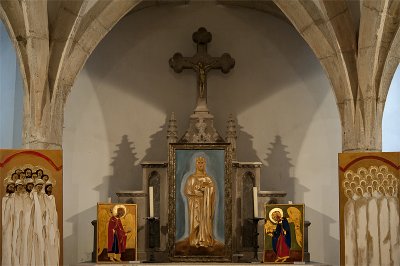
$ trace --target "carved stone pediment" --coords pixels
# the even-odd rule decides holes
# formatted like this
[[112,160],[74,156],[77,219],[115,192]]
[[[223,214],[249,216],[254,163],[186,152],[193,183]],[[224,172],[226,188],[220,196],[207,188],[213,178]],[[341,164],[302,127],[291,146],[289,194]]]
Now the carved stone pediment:
[[188,129],[179,141],[179,143],[221,143],[225,142],[225,141],[216,130],[213,125],[213,120],[212,116],[207,118],[205,117],[191,117],[190,124]]

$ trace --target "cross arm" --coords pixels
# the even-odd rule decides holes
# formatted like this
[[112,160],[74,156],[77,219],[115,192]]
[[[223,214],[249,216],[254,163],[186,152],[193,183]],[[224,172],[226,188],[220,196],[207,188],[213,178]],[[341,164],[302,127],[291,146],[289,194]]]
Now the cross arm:
[[206,71],[207,71],[211,69],[220,69],[221,71],[222,72],[226,74],[227,73],[235,66],[235,61],[228,53],[224,53],[221,57],[217,58],[212,58],[211,62],[210,63],[206,65]]
[[188,57],[183,57],[181,53],[175,53],[172,58],[169,59],[169,64],[172,69],[177,73],[181,73],[183,70],[184,69],[191,69],[195,68],[192,66],[194,65]]
[[[198,72],[201,67],[205,72],[207,72],[212,69],[220,69],[222,73],[227,73],[235,66],[235,61],[228,53],[224,53],[221,57],[211,57],[207,55],[196,55],[193,57],[185,57],[180,53],[175,53],[171,59],[170,57],[169,63],[170,67],[177,73],[181,73],[185,69],[192,69]],[[201,62],[203,66],[197,64]]]

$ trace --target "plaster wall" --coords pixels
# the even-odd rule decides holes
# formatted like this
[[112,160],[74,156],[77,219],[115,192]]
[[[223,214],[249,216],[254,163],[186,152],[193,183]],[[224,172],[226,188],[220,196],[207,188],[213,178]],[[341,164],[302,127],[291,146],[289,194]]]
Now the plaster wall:
[[288,194],[287,200],[306,204],[306,217],[311,223],[309,248],[312,260],[339,265],[339,244],[337,154],[341,149],[341,132],[338,112],[330,85],[318,61],[296,30],[285,22],[261,12],[242,8],[232,8],[211,3],[195,3],[179,6],[161,6],[145,9],[127,16],[118,23],[99,45],[89,59],[75,82],[65,108],[65,122],[63,142],[64,158],[64,252],[64,263],[69,265],[90,260],[93,246],[93,231],[90,222],[96,218],[96,203],[105,201],[119,190],[140,190],[142,186],[140,162],[149,160],[156,161],[167,161],[166,123],[172,111],[176,114],[180,136],[187,129],[189,115],[193,112],[196,94],[196,78],[193,72],[188,70],[176,75],[168,65],[168,59],[176,52],[180,52],[185,56],[192,56],[195,52],[195,46],[191,39],[191,34],[203,25],[214,35],[207,51],[214,57],[228,51],[236,61],[236,67],[227,75],[214,71],[208,74],[208,98],[209,108],[215,117],[215,126],[225,136],[226,121],[231,112],[238,123],[238,161],[262,161],[261,184],[263,190],[286,190]]
[[7,31],[3,23],[0,20],[0,148],[20,148],[22,144],[22,129],[23,107],[23,88],[22,81],[16,57],[16,53]]

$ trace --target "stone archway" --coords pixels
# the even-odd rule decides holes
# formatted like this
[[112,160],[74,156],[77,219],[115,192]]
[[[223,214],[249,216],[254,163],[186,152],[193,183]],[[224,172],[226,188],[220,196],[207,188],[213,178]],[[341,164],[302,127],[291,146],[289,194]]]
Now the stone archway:
[[119,2],[113,1],[98,1],[89,10],[87,1],[64,1],[58,6],[56,19],[53,24],[48,24],[47,1],[1,1],[0,17],[5,23],[16,48],[21,67],[21,71],[25,86],[24,142],[24,146],[28,148],[61,148],[63,117],[63,110],[66,99],[77,74],[98,43],[125,14],[141,1],[132,1]]
[[[381,150],[381,123],[384,104],[391,79],[399,61],[399,22],[400,4],[396,1],[382,1],[362,2],[360,9],[360,28],[355,30],[346,1],[294,1],[274,0],[276,4],[310,46],[323,66],[334,90],[342,122],[343,151],[362,150]],[[47,1],[1,1],[0,17],[5,23],[16,46],[25,87],[24,146],[32,148],[52,148],[61,147],[64,104],[77,74],[80,70],[93,50],[102,39],[124,15],[137,6],[142,8],[163,3],[156,1],[139,6],[140,0],[120,1],[98,1],[91,7],[84,1],[64,1],[58,5],[56,19],[48,24]],[[269,2],[259,3],[248,1],[245,6],[259,10],[271,10]],[[222,4],[243,5],[238,1],[217,1]],[[173,4],[187,3],[185,1],[178,1]]]

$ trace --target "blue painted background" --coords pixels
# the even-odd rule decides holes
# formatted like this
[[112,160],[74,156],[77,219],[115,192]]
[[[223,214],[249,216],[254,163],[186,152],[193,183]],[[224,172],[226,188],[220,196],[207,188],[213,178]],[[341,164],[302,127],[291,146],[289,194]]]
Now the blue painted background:
[[184,194],[184,187],[187,179],[190,175],[195,173],[195,159],[198,157],[202,157],[206,158],[206,173],[212,178],[216,185],[215,210],[213,227],[214,238],[224,243],[224,150],[176,150],[176,234],[175,236],[177,241],[187,238],[189,234],[188,204],[186,196]]

